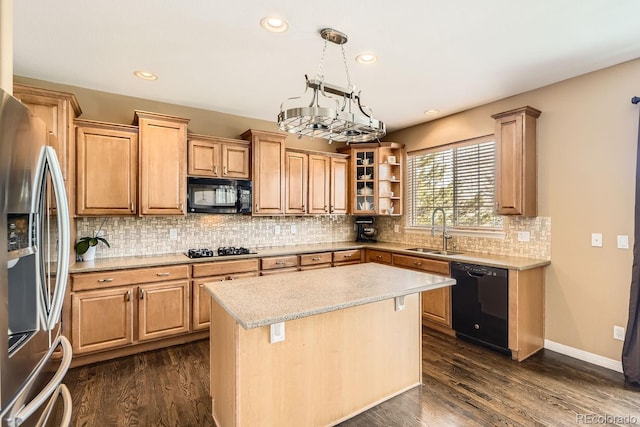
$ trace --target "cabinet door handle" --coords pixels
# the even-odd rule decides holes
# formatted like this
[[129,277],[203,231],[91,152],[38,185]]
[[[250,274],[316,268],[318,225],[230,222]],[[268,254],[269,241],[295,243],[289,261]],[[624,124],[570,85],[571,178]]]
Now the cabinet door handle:
[[130,211],[133,212],[134,212],[134,204],[132,201],[130,204]]
[[101,283],[109,282],[113,282],[114,279],[112,278],[108,278],[104,279],[98,279],[98,282]]
[[306,212],[306,208],[304,204],[302,206],[302,212],[305,213]]
[[256,213],[259,212],[259,207],[257,203],[256,203],[255,207],[255,211]]
[[204,284],[200,284],[199,286],[200,288],[204,288]]
[[160,272],[156,274],[158,275],[156,276],[168,276],[172,273],[166,272]]
[[227,175],[227,166],[224,166],[223,169],[223,175],[227,176],[225,175]]
[[331,207],[331,213],[335,212],[335,209],[333,205]]
[[180,203],[179,210],[180,208],[180,212],[184,212],[184,203]]
[[218,173],[218,166],[216,165],[214,166],[213,167],[213,171],[216,176]]
[[324,211],[327,212],[328,212],[328,208],[326,204],[324,207]]
[[127,291],[125,297],[125,299],[128,303],[131,299],[131,291]]
[[141,288],[140,291],[140,300],[143,300],[144,299],[144,295],[145,293],[144,289]]

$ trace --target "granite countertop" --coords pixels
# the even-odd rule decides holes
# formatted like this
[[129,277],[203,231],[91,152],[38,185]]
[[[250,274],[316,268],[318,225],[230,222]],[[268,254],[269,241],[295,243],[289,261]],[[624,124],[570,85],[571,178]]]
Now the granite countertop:
[[407,250],[416,246],[398,243],[346,242],[328,243],[254,248],[258,253],[254,254],[227,256],[217,256],[209,258],[190,259],[182,253],[147,256],[142,256],[102,258],[86,262],[77,262],[70,267],[70,273],[79,273],[138,268],[220,261],[277,256],[293,255],[306,253],[339,251],[343,250],[367,248],[394,252],[413,256],[469,263],[516,270],[524,270],[549,265],[549,260],[466,252],[459,255],[447,255],[425,254]]
[[215,300],[245,329],[249,329],[383,300],[453,285],[455,280],[447,277],[393,267],[375,263],[366,263],[334,268],[304,271],[293,274],[285,274],[207,283],[205,287]]

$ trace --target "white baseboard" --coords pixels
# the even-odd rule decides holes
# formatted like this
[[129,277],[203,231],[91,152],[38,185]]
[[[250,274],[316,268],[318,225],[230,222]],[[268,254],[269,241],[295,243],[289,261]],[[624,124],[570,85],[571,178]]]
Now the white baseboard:
[[590,363],[622,373],[623,371],[622,362],[582,350],[571,347],[548,340],[544,340],[544,348],[565,355]]

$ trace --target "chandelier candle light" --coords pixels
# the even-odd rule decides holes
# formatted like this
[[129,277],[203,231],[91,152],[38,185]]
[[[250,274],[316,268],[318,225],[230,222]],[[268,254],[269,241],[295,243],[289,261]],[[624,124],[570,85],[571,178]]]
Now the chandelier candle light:
[[[281,105],[278,117],[278,125],[281,130],[296,134],[299,138],[303,135],[318,138],[328,139],[329,143],[333,141],[351,143],[365,142],[381,138],[387,133],[384,123],[372,117],[372,110],[368,107],[361,104],[360,92],[355,92],[355,86],[351,85],[344,47],[347,40],[347,35],[331,28],[321,29],[320,35],[325,40],[318,72],[315,79],[310,79],[305,75],[306,82],[305,95],[310,88],[312,92],[312,98],[308,106],[283,110],[284,101]],[[324,58],[328,41],[341,46],[348,87],[346,89],[325,82],[322,70],[324,63]],[[287,98],[287,101],[302,98],[302,97]],[[321,98],[325,104],[330,106],[321,106]]]

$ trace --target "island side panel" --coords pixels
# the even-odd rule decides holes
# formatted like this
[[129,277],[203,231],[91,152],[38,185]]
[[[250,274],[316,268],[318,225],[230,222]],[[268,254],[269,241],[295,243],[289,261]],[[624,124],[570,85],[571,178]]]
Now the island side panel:
[[237,426],[237,380],[238,334],[240,326],[215,300],[211,299],[210,346],[210,391],[212,399],[212,414],[217,426]]
[[522,361],[544,348],[544,299],[545,291],[543,267],[520,271],[509,270],[509,347],[512,352],[512,360]]
[[[247,330],[237,327],[238,375],[235,391],[238,395],[236,402],[226,401],[230,405],[237,405],[236,411],[230,409],[218,410],[218,402],[214,395],[214,413],[237,413],[237,418],[230,425],[219,419],[221,427],[233,425],[246,426],[264,425],[283,426],[316,425],[331,425],[363,411],[382,401],[420,384],[421,380],[420,309],[419,293],[405,296],[405,310],[395,312],[395,301],[391,299],[285,322],[285,342],[269,344],[269,326]],[[212,370],[215,357],[216,337],[214,331],[218,326],[212,325]],[[211,390],[222,385],[213,381]],[[230,388],[214,393],[231,393]],[[229,369],[219,366],[215,369]]]

